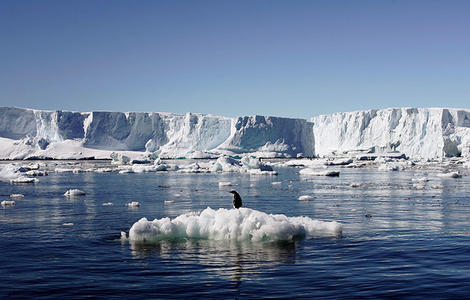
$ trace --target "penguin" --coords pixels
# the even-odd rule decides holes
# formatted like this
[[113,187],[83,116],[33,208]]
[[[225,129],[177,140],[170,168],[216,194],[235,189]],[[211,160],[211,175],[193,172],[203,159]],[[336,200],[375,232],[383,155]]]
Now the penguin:
[[242,200],[239,194],[234,190],[230,191],[230,193],[232,193],[234,198],[233,201],[233,207],[237,209],[241,207],[242,205]]

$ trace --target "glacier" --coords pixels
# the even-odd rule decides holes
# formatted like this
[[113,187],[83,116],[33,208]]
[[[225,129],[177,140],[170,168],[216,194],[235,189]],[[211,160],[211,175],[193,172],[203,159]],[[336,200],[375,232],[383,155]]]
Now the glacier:
[[172,158],[216,158],[226,154],[235,156],[247,154],[256,157],[278,158],[348,156],[397,152],[416,159],[432,159],[457,156],[470,157],[470,110],[443,108],[395,108],[336,113],[314,117],[310,120],[267,116],[244,116],[232,118],[196,113],[179,114],[155,112],[116,112],[96,111],[90,112],[50,111],[11,107],[0,107],[0,159],[82,159],[86,158],[109,159],[114,151],[135,159],[144,160],[149,157]]

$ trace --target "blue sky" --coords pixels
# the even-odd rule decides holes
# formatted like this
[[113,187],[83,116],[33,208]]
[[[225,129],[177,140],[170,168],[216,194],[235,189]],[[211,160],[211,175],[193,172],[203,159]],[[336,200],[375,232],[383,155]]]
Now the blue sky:
[[0,105],[42,109],[138,111],[197,112],[229,116],[257,114],[306,118],[319,114],[375,108],[408,106],[419,107],[453,107],[470,108],[470,1],[255,1],[4,1],[0,1]]

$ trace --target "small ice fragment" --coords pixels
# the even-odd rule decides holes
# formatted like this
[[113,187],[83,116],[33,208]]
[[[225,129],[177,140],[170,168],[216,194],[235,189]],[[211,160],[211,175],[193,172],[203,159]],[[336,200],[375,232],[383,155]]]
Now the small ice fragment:
[[351,182],[350,187],[355,188],[357,188],[361,186],[361,184],[359,183],[352,183]]
[[140,203],[136,201],[132,201],[134,202],[127,203],[126,205],[131,208],[133,208],[140,207]]
[[447,173],[443,173],[437,174],[438,177],[445,178],[461,178],[462,176],[462,175],[458,173],[460,172],[451,172]]
[[69,190],[64,193],[64,196],[71,196],[69,197],[78,196],[82,196],[87,194],[83,191],[78,189],[71,189]]
[[180,197],[183,195],[179,193],[175,193],[174,196],[176,197]]
[[3,207],[7,206],[11,206],[16,205],[16,202],[11,200],[5,200],[1,202],[1,206]]
[[164,203],[167,204],[171,204],[175,202],[172,200],[165,200]]
[[11,193],[10,198],[24,198],[24,195],[22,194],[12,194]]
[[127,237],[126,232],[122,231],[121,231],[120,235],[120,239],[123,241],[127,240]]
[[228,186],[232,186],[232,183],[230,182],[222,182],[224,181],[218,183],[219,187]]
[[313,200],[314,198],[313,196],[307,195],[303,195],[299,197],[298,200],[302,201],[306,201]]
[[357,212],[357,209],[351,209],[351,212]]
[[279,185],[283,183],[281,182],[273,182],[270,184],[275,185]]
[[299,171],[300,176],[301,175],[318,176],[323,176],[336,177],[340,175],[340,172],[338,171],[331,171],[325,170],[327,171],[321,171],[310,168],[306,168]]
[[428,178],[424,177],[420,177],[418,178],[412,178],[412,182],[428,182],[429,180]]
[[75,224],[73,223],[64,223],[61,225],[66,226],[72,226]]
[[107,202],[102,204],[104,206],[111,206],[114,204],[111,202]]
[[13,179],[10,180],[10,183],[14,184],[31,183],[36,183],[40,181],[36,178],[20,177],[17,178]]

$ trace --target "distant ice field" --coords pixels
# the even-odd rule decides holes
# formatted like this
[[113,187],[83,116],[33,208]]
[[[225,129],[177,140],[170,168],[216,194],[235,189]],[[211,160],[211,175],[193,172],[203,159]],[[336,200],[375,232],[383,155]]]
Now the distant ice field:
[[[300,161],[263,160],[263,164],[274,169],[271,173],[249,172],[241,166],[234,171],[227,167],[212,168],[212,172],[201,171],[216,164],[216,160],[162,161],[151,172],[145,171],[146,167],[118,166],[107,161],[68,161],[0,162],[0,201],[15,201],[15,205],[0,205],[0,297],[45,299],[97,297],[102,298],[113,297],[130,299],[227,298],[369,298],[402,297],[463,298],[470,294],[470,171],[463,161],[449,160],[412,165],[409,161],[384,161],[362,165],[326,164],[321,160],[305,160],[299,168]],[[140,231],[149,234],[145,240],[133,238],[131,230],[144,217],[148,223],[157,222],[171,234],[161,235],[153,229]],[[10,182],[19,166],[34,170],[28,177],[38,181],[27,183]],[[233,210],[231,189],[238,191],[243,200],[243,210]],[[310,227],[321,231],[311,234],[308,224],[341,225],[341,231]],[[304,169],[339,171],[339,176],[318,176],[320,172],[299,172]],[[158,171],[164,163],[169,169]]]

